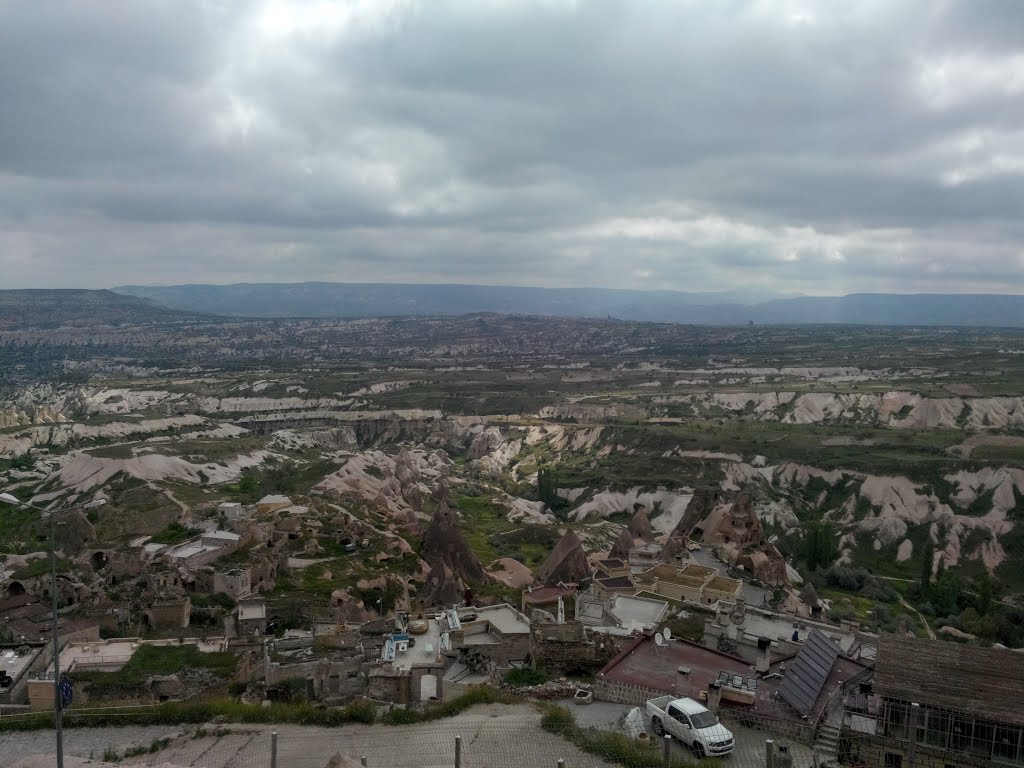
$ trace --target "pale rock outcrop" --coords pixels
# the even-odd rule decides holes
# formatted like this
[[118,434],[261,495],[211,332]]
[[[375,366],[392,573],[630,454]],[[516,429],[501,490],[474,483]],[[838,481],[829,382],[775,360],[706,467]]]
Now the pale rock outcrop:
[[896,558],[897,562],[905,562],[911,559],[913,552],[913,542],[909,539],[905,539],[900,544],[897,550]]
[[504,441],[504,437],[498,427],[488,427],[474,437],[468,452],[468,457],[473,460],[479,459],[492,452]]
[[492,578],[514,589],[522,589],[533,583],[534,579],[533,573],[526,565],[512,558],[500,558],[489,565],[487,572]]

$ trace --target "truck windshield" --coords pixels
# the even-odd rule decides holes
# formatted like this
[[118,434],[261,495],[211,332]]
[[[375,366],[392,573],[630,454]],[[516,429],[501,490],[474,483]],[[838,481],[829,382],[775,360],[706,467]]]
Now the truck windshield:
[[701,729],[711,727],[719,723],[717,718],[711,711],[705,711],[692,714],[690,716],[691,721],[695,729]]

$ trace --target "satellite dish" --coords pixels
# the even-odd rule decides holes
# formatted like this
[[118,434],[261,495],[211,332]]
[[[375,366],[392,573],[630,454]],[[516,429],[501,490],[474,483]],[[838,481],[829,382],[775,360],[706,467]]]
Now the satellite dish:
[[655,634],[655,639],[656,645],[660,647],[665,645],[665,640],[662,634],[658,633],[659,634]]
[[672,635],[671,631],[669,627],[664,627],[663,632],[664,640],[667,642],[672,639]]

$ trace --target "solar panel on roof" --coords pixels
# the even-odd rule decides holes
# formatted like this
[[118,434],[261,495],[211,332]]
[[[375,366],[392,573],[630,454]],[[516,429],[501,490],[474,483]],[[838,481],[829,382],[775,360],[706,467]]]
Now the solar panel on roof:
[[803,716],[809,716],[840,653],[839,647],[818,629],[812,629],[800,651],[791,666],[787,668],[784,678],[778,690],[780,696],[790,704]]

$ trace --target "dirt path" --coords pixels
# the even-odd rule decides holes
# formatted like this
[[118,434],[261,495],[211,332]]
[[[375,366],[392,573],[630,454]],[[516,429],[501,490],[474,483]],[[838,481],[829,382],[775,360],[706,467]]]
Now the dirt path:
[[922,623],[926,631],[928,636],[932,641],[937,639],[936,635],[929,625],[927,621],[924,617],[918,610],[908,603],[902,595],[899,595],[900,602],[903,607],[917,616]]

